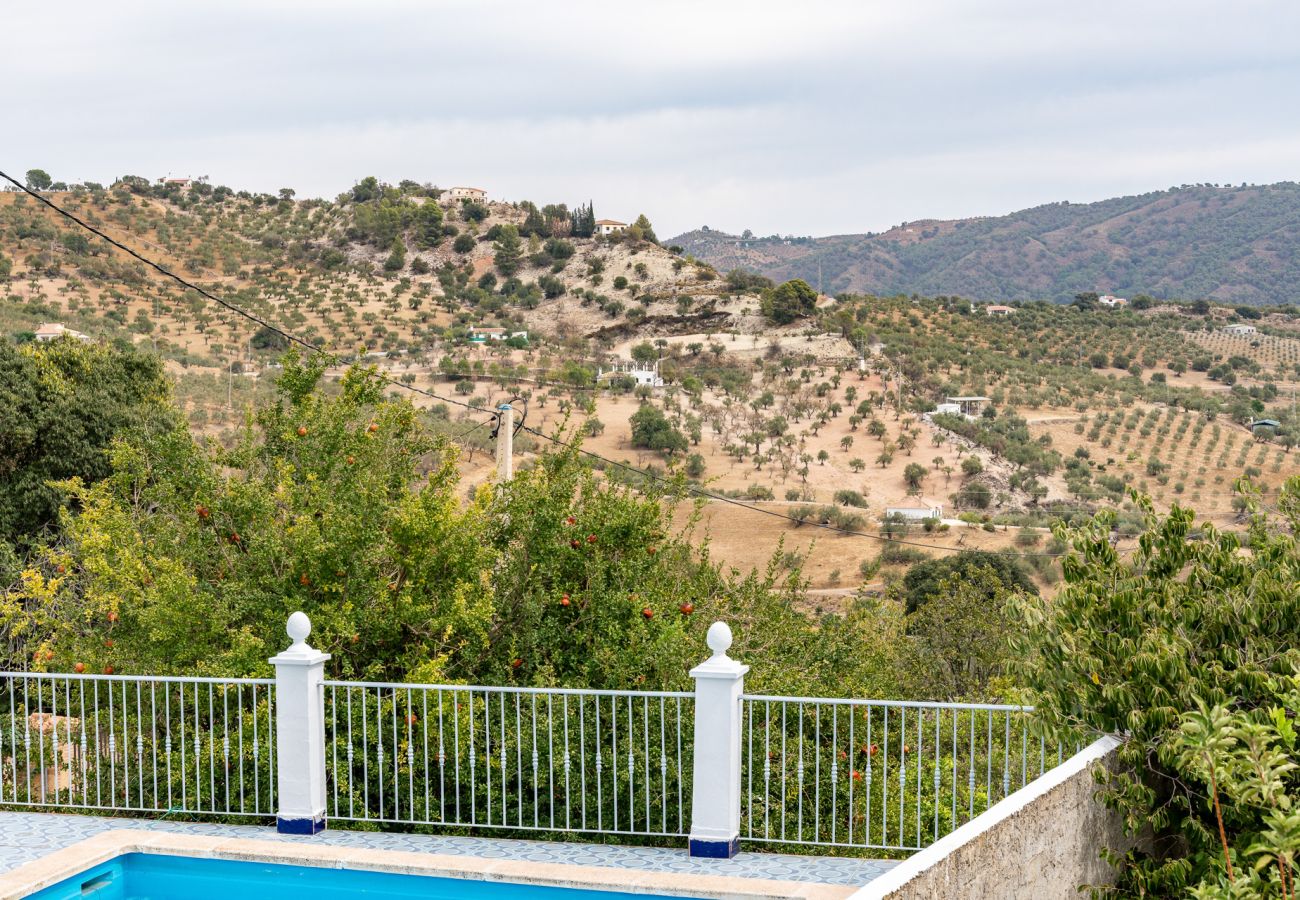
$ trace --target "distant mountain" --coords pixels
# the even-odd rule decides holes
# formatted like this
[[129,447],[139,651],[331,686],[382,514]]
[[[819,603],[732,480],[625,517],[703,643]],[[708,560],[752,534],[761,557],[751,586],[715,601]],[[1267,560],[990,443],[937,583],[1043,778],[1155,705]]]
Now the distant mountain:
[[1270,185],[1233,187],[1193,186],[1085,204],[1053,203],[997,217],[908,222],[880,234],[837,235],[819,238],[741,237],[703,228],[667,240],[723,271],[740,266],[778,280],[800,277],[830,293],[846,291],[962,296],[990,300],[1066,300],[1082,290],[1125,295],[1145,293],[1157,298],[1210,299],[1247,305],[1300,302],[1300,183],[1285,182]]

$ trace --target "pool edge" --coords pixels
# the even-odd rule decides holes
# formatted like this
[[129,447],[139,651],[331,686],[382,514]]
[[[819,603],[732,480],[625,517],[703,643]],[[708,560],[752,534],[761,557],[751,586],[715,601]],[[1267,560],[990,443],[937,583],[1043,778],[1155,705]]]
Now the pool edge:
[[635,894],[644,893],[726,900],[745,898],[796,898],[800,900],[842,900],[858,889],[852,886],[727,876],[647,871],[643,870],[524,861],[230,837],[118,829],[106,831],[0,874],[0,900],[19,900],[89,868],[127,853],[144,853],[429,876]]

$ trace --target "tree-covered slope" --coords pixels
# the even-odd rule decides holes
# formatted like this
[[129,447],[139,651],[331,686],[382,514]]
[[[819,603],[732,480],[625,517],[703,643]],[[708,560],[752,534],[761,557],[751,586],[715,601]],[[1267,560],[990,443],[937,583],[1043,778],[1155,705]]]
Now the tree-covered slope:
[[1271,185],[1231,187],[1192,186],[1087,204],[1053,203],[998,217],[905,223],[881,234],[838,235],[821,238],[748,238],[702,229],[673,238],[670,242],[722,269],[743,266],[778,280],[801,277],[831,293],[850,290],[889,293],[956,294],[978,299],[1067,299],[1084,290],[1127,295],[1146,293],[1159,298],[1205,298],[1242,303],[1290,303],[1300,299],[1300,183],[1285,182]]

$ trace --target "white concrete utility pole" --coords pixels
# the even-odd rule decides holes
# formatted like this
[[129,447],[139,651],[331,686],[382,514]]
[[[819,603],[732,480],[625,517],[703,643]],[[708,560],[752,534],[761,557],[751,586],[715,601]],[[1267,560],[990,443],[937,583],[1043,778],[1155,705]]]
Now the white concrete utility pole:
[[496,455],[498,482],[503,483],[510,481],[513,476],[513,452],[514,410],[510,403],[503,403],[498,408]]

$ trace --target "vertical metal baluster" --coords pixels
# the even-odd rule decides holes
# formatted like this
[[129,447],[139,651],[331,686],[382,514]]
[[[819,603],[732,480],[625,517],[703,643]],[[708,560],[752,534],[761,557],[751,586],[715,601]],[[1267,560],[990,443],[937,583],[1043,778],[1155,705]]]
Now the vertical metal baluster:
[[[887,848],[889,844],[889,708],[885,705],[884,714],[884,721],[880,729],[880,844]],[[871,748],[867,747],[867,752],[870,753]]]
[[814,771],[813,838],[814,842],[820,842],[821,826],[820,806],[821,786],[821,768],[822,748],[820,738],[820,729],[821,703],[816,703],[813,708],[814,722]]
[[781,837],[784,841],[786,834],[786,811],[788,805],[785,801],[787,780],[787,761],[788,757],[787,746],[787,712],[789,704],[787,701],[780,704],[781,712],[781,740],[779,786],[781,801]]
[[[331,755],[332,789],[332,802],[331,815],[336,818],[341,817],[339,806],[338,794],[341,775],[338,765],[338,741],[339,737],[337,719],[337,687],[329,684],[329,736]],[[242,752],[241,755],[240,768],[241,788],[242,796]]]
[[976,710],[970,709],[970,736],[968,782],[968,820],[974,817],[975,785],[975,722],[977,715]]
[[634,762],[635,736],[633,718],[633,700],[630,693],[627,697],[627,743],[628,747],[627,760],[628,784],[628,831],[635,831],[636,826],[634,775],[635,777]]
[[904,832],[906,809],[906,747],[907,731],[906,720],[907,706],[901,706],[899,761],[899,788],[898,803],[899,807],[898,828],[898,842],[900,847],[905,847],[904,838]]
[[683,795],[684,785],[682,743],[681,708],[683,700],[679,697],[675,698],[677,751],[676,755],[677,769],[678,828],[680,832],[686,833]]
[[345,748],[345,762],[347,769],[347,791],[346,795],[349,803],[348,818],[355,820],[355,808],[354,749],[353,715],[352,702],[352,689],[349,685],[344,687],[346,710],[346,722],[347,742]]
[[[523,737],[520,694],[514,693],[515,717],[516,767],[516,822],[521,828],[523,824],[523,814],[522,805],[524,790],[523,780],[522,751]],[[503,771],[503,798],[505,780]],[[504,745],[504,726],[503,728],[503,747]],[[503,825],[506,819],[503,814]],[[502,697],[504,702],[504,693]]]
[[568,695],[564,694],[562,698],[562,703],[564,756],[563,760],[565,831],[570,830],[571,822],[570,779],[571,767],[571,755],[569,735],[569,708]]
[[122,717],[122,747],[121,751],[123,760],[123,788],[122,793],[123,807],[129,808],[130,802],[130,739],[128,715],[129,709],[127,694],[126,681],[120,681],[121,689],[121,699],[120,706]]
[[957,819],[958,781],[957,774],[959,753],[958,748],[958,735],[959,719],[958,710],[954,709],[952,724],[952,760],[951,765],[952,773],[952,785],[951,790],[952,794],[951,817],[950,827],[955,830],[958,826]]
[[[66,764],[69,778],[68,789],[68,806],[75,806],[74,791],[74,765],[76,757],[75,747],[72,730],[72,722],[74,718],[81,718],[72,716],[71,687],[72,679],[65,679],[65,710],[67,711],[65,733],[67,752]],[[4,790],[0,786],[0,797]]]
[[986,796],[984,809],[987,810],[992,804],[993,791],[992,774],[992,759],[993,755],[992,736],[992,730],[993,710],[986,710],[987,727],[986,748]]
[[917,745],[915,753],[916,765],[916,780],[915,784],[916,802],[916,836],[915,847],[919,849],[921,845],[921,819],[922,813],[921,800],[923,788],[922,772],[924,723],[925,712],[923,707],[917,707]]
[[[33,715],[37,715],[38,771],[37,777],[41,805],[46,805],[46,770],[44,758],[46,716],[44,715],[42,689],[42,675],[35,676],[36,712],[28,711],[28,717],[29,723]],[[110,685],[110,698],[111,696],[111,683]]]
[[181,809],[189,811],[188,801],[187,752],[186,724],[184,711],[185,695],[185,686],[183,682],[177,682],[178,694],[178,718],[180,726],[180,733],[179,737],[181,761]]
[[484,690],[484,731],[485,741],[484,764],[487,786],[487,810],[486,821],[490,824],[492,820],[491,810],[492,796],[491,751],[490,702],[488,692]]
[[[261,813],[260,772],[260,764],[261,754],[259,734],[257,683],[250,684],[250,710],[252,722],[252,739],[251,746],[254,802],[254,813]],[[266,692],[269,706],[269,697],[273,689],[267,686]]]
[[796,834],[799,841],[804,840],[803,823],[804,781],[805,771],[804,759],[805,719],[804,703],[800,701],[798,708],[798,753],[797,766],[798,800]]
[[[469,715],[465,719],[469,733],[469,821],[473,822],[474,814],[474,698],[473,693],[467,691],[467,701],[469,705]],[[460,718],[458,714],[452,720],[452,725],[456,747],[456,821],[460,822]],[[451,691],[451,699],[455,702],[456,692]]]
[[838,745],[838,705],[831,703],[832,717],[831,790],[831,812],[830,816],[831,830],[831,843],[836,842],[837,813],[836,809],[838,788],[838,755],[840,751]]
[[1021,711],[1020,722],[1020,727],[1022,739],[1021,766],[1021,781],[1020,786],[1023,787],[1027,782],[1028,733],[1027,721],[1023,711]]
[[500,732],[499,754],[501,773],[501,824],[505,825],[507,821],[508,805],[507,775],[508,771],[507,724],[505,705],[505,691],[498,692]]
[[112,681],[106,681],[105,685],[107,689],[108,703],[108,743],[110,766],[109,793],[110,802],[108,808],[115,808],[117,804],[116,761],[116,753],[117,749],[115,715],[115,699]]
[[277,702],[275,690],[268,686],[266,691],[267,701],[267,722],[266,726],[268,757],[272,762],[268,767],[268,810],[275,809],[276,787],[278,765],[275,764],[276,756],[275,731],[275,706]]
[[539,777],[539,759],[537,729],[537,695],[532,693],[531,698],[532,738],[531,752],[533,794],[533,829],[539,828],[539,791],[538,787]]
[[752,838],[754,834],[754,824],[753,805],[754,801],[753,786],[753,772],[754,768],[753,747],[753,722],[754,714],[753,701],[746,701],[742,699],[742,715],[748,712],[748,751],[746,755],[746,777],[748,784],[747,792],[748,796],[748,836]]
[[135,682],[137,718],[136,750],[137,768],[137,777],[139,781],[137,794],[139,808],[145,808],[144,799],[144,752],[141,683]]
[[[367,696],[364,686],[358,688],[360,703],[360,710],[362,729],[362,743],[361,748],[363,775],[363,819],[370,819],[368,762],[369,754],[368,731],[368,703]],[[381,779],[381,793],[382,791],[382,777]]]
[[1009,796],[1010,778],[1009,762],[1010,744],[1010,726],[1011,714],[1008,710],[1005,714],[1004,731],[1004,746],[1003,750],[1004,760],[1003,781],[1002,786],[1003,788],[1002,797]]
[[[10,799],[14,802],[18,803],[18,788],[19,778],[16,747],[17,741],[16,690],[12,676],[5,676],[5,682],[10,702],[9,732],[11,749],[10,758],[13,762],[13,795]],[[2,779],[0,779],[0,799],[3,794],[3,786]],[[80,683],[83,699],[84,697],[84,680]],[[84,729],[84,699],[82,709],[83,731]]]
[[548,772],[547,787],[549,795],[549,819],[551,831],[555,826],[555,804],[557,797],[557,791],[555,783],[554,751],[553,738],[553,695],[547,693],[547,734],[548,756]]
[[382,819],[386,818],[384,763],[388,756],[384,749],[384,731],[382,713],[382,707],[383,697],[381,688],[375,688],[374,692],[376,700],[376,720],[375,724],[378,801],[375,818]]
[[398,733],[398,705],[400,701],[400,693],[393,691],[393,700],[393,817],[394,821],[402,820],[402,747]]
[[617,722],[618,718],[617,705],[617,698],[614,694],[610,698],[611,708],[609,716],[611,732],[611,751],[610,755],[611,763],[610,769],[611,773],[611,793],[613,800],[613,830],[617,831],[619,827],[618,806],[619,794],[617,782],[619,766],[619,758],[617,744]]
[[[585,698],[579,695],[579,715],[580,719],[579,740],[580,777],[582,805],[581,817],[583,830],[587,829],[587,797],[585,767],[586,753],[585,730]],[[598,818],[601,805],[600,790],[600,777],[599,768],[597,768],[597,810]],[[597,739],[595,763],[599,766],[599,743]],[[597,733],[599,733],[599,708],[597,703],[597,716],[595,725]]]
[[847,756],[850,772],[848,783],[847,812],[847,832],[846,843],[853,844],[854,822],[855,815],[854,808],[855,776],[861,777],[856,767],[858,750],[855,741],[855,706],[850,703],[846,708],[848,716],[848,752]]
[[414,718],[411,688],[406,688],[406,695],[407,717],[406,716],[407,734],[408,791],[408,817],[411,822],[417,821],[414,787],[415,747],[413,734]]
[[422,709],[420,720],[422,726],[424,801],[424,821],[429,822],[433,821],[431,812],[430,795],[429,751],[428,726],[428,688],[421,689]]
[[223,767],[223,775],[226,812],[230,812],[230,752],[229,729],[228,685],[222,685],[223,713],[222,727]]
[[[873,708],[869,703],[866,707],[866,739],[868,748],[864,781],[866,797],[864,819],[864,844],[869,845],[871,841],[871,812],[874,771],[874,757],[871,751],[873,731],[873,725],[872,718]],[[881,838],[884,841],[884,833],[882,829]]]
[[661,803],[661,833],[668,834],[667,817],[668,799],[667,795],[668,763],[666,752],[666,707],[665,698],[661,696],[659,700],[660,745]]
[[940,752],[942,708],[936,708],[935,713],[934,766],[933,778],[934,786],[934,840],[938,840],[939,818],[939,809],[941,794],[942,781]]
[[651,761],[649,749],[649,733],[650,727],[649,716],[648,697],[644,695],[642,699],[643,713],[643,764],[646,831],[650,833],[653,829],[651,822],[650,789],[651,774]]
[[763,800],[764,826],[763,832],[764,838],[770,838],[770,818],[771,796],[770,784],[771,768],[770,732],[771,728],[771,701],[765,701],[764,747],[764,796]]

